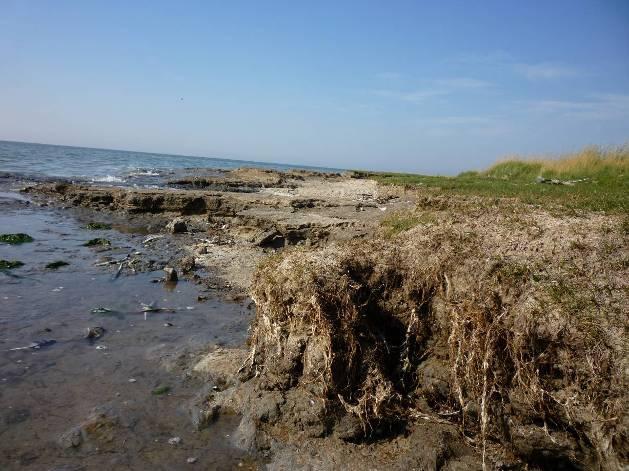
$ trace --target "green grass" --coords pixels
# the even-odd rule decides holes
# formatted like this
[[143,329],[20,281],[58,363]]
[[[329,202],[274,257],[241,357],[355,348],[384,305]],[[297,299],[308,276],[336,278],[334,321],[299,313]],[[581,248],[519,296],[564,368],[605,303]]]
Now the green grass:
[[[566,156],[560,159],[512,159],[500,162],[482,172],[470,171],[462,173],[455,177],[418,175],[414,174],[374,172],[356,172],[357,176],[376,180],[381,184],[403,186],[409,188],[423,188],[434,193],[516,198],[525,203],[547,206],[558,205],[568,209],[580,209],[620,213],[629,213],[629,146],[610,149],[588,148],[579,153]],[[537,177],[557,179],[563,181],[585,179],[570,185],[541,184],[536,181]]]
[[166,394],[171,390],[170,386],[169,386],[163,385],[165,386],[160,386],[154,389],[151,393],[154,395],[162,395]]
[[427,213],[416,214],[410,213],[394,213],[382,220],[380,224],[385,230],[385,235],[391,237],[421,224],[434,224],[436,220],[433,214]]

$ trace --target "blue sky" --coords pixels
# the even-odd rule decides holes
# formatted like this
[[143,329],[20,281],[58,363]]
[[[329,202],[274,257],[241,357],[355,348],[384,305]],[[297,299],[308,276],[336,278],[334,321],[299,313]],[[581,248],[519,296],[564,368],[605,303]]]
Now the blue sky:
[[626,0],[570,1],[342,1],[121,2],[0,0],[0,139],[341,167],[398,170],[450,174],[466,169],[481,168],[507,154],[565,153],[589,144],[614,145],[629,142],[629,4]]

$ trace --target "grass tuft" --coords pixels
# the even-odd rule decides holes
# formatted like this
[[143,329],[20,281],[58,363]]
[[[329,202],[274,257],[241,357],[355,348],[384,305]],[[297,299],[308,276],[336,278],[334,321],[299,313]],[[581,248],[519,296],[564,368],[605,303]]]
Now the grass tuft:
[[410,213],[393,213],[381,221],[381,225],[385,230],[385,235],[391,237],[411,229],[422,224],[424,225],[437,223],[434,215],[430,213],[422,213],[418,214]]

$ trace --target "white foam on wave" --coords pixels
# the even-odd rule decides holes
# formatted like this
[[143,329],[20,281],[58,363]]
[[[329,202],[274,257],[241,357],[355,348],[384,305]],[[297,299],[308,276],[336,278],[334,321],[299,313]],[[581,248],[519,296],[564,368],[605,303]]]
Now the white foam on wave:
[[108,175],[99,177],[94,177],[90,180],[93,182],[99,182],[118,183],[123,183],[127,181],[123,179],[123,178],[111,175]]
[[149,170],[145,170],[147,171],[141,171],[133,172],[129,173],[129,176],[157,176],[161,175],[157,172]]

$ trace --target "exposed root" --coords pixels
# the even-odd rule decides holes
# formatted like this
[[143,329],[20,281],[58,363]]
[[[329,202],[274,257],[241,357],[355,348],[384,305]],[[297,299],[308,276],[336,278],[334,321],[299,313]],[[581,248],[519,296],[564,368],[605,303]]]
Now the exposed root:
[[[616,257],[627,257],[627,245],[615,232],[597,232],[596,223],[587,228],[594,249],[587,254],[570,244],[571,225],[564,220],[535,220],[546,235],[544,239],[525,226],[496,225],[495,214],[473,226],[454,223],[414,230],[397,239],[332,246],[316,251],[294,250],[261,266],[253,290],[258,312],[250,340],[253,350],[245,368],[258,377],[262,389],[286,391],[302,387],[325,402],[326,420],[333,423],[346,413],[359,418],[366,436],[385,425],[417,418],[458,423],[462,432],[478,444],[486,467],[498,444],[532,463],[548,462],[612,469],[627,458],[627,327],[627,266],[616,262]],[[616,252],[605,248],[615,242]]]

